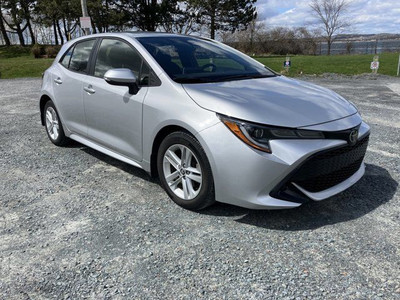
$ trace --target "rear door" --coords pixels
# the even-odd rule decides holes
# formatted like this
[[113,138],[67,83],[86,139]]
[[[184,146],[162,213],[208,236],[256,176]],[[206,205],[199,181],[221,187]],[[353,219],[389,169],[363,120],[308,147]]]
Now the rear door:
[[[124,40],[108,38],[103,38],[94,57],[93,66],[91,72],[93,76],[87,77],[84,83],[84,104],[89,138],[107,148],[115,151],[137,161],[142,161],[142,105],[146,94],[148,90],[148,84],[143,84],[140,79],[142,68],[144,61],[135,48]],[[104,74],[109,70],[116,68],[129,68],[134,72],[139,81],[140,88],[137,94],[133,95],[128,93],[128,87],[122,86],[114,86],[107,83],[104,79]]]
[[87,128],[84,111],[83,98],[83,83],[88,76],[90,56],[95,44],[96,39],[91,39],[76,43],[66,52],[54,69],[52,76],[55,99],[55,103],[65,125],[71,132],[86,136],[87,134]]

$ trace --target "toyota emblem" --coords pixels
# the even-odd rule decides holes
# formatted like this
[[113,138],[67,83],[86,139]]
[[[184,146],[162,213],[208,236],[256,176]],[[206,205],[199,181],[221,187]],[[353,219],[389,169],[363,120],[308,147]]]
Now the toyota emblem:
[[357,141],[358,135],[358,131],[359,130],[355,129],[351,131],[349,135],[349,143],[350,145],[354,145]]

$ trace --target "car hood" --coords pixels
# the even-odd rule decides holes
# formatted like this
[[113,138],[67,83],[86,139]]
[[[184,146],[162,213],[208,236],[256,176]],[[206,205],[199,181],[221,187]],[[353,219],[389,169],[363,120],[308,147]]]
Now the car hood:
[[349,116],[357,112],[356,108],[349,102],[331,90],[306,82],[295,80],[282,76],[275,77],[233,81],[212,83],[190,84],[183,84],[184,88],[190,97],[200,106],[204,108],[221,114],[248,121],[265,124],[288,127],[301,127],[318,124],[335,120]]

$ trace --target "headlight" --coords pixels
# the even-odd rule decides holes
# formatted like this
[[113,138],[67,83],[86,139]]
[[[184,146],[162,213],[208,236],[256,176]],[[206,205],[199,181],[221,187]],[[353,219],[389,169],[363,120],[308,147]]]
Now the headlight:
[[245,143],[258,150],[269,153],[272,153],[269,143],[270,140],[277,139],[324,139],[324,134],[319,131],[307,130],[288,128],[266,126],[247,122],[217,114],[221,121],[240,139]]

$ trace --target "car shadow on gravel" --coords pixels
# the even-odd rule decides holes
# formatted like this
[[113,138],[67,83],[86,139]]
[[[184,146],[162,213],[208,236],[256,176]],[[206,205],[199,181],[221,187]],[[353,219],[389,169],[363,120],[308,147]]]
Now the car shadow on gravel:
[[70,139],[69,139],[67,144],[62,146],[64,147],[62,148],[80,148],[85,149],[88,147],[74,140]]
[[150,182],[157,183],[159,179],[153,178],[146,172],[142,169],[132,166],[126,163],[109,156],[91,148],[86,147],[81,144],[78,144],[82,147],[81,150],[90,155],[104,162],[109,165],[113,166],[136,177],[146,180]]
[[270,229],[277,230],[295,231],[315,229],[327,225],[344,222],[362,217],[393,198],[399,184],[394,180],[386,169],[372,164],[366,164],[366,172],[362,179],[354,186],[340,194],[324,201],[318,202],[311,201],[295,209],[285,210],[251,210],[220,203],[200,212],[208,215],[238,217],[237,222]]

